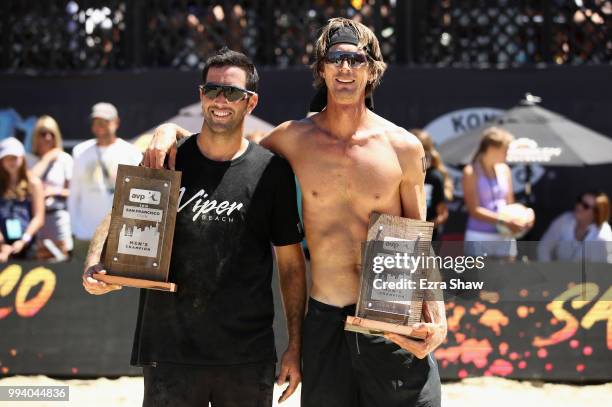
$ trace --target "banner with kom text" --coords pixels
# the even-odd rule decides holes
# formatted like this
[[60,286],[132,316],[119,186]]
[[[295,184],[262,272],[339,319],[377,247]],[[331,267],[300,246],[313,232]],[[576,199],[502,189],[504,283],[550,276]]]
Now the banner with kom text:
[[[446,243],[435,251],[443,259],[453,261],[442,266],[441,270],[448,325],[447,341],[435,351],[442,379],[455,379],[473,376],[501,376],[511,378],[578,382],[591,381],[610,381],[612,377],[612,265],[603,263],[534,262],[519,254],[515,262],[483,260],[484,267],[477,270],[467,268],[462,249]],[[128,288],[101,296],[88,295],[81,286],[81,265],[75,263],[41,264],[34,262],[13,262],[0,266],[0,376],[23,374],[38,374],[79,377],[137,375],[142,371],[129,365],[139,294],[138,290]],[[275,326],[278,352],[282,351],[286,336],[282,305],[278,298],[278,287],[275,281]]]

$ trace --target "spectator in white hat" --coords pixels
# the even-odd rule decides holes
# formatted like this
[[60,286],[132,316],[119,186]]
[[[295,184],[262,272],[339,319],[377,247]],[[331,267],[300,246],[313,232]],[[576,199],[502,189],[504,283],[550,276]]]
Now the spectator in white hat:
[[25,160],[25,151],[21,142],[14,137],[4,139],[0,143],[0,263],[6,263],[9,257],[23,258],[28,257],[35,236],[44,223],[44,200],[41,180],[27,171]]
[[135,146],[117,137],[117,130],[120,124],[117,109],[112,104],[103,102],[94,105],[90,116],[91,120],[91,130],[95,138],[81,143],[74,147],[73,152],[74,165],[73,170],[73,178],[70,184],[70,194],[68,198],[68,206],[74,238],[74,246],[73,255],[80,259],[84,260],[91,239],[97,227],[111,210],[118,164],[138,165],[141,160],[142,154]]

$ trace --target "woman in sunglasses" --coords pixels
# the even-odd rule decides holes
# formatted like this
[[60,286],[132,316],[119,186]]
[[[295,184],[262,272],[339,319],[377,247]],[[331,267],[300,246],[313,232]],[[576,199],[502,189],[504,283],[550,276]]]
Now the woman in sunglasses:
[[36,123],[33,133],[32,149],[38,160],[31,170],[33,174],[40,178],[43,183],[43,187],[45,202],[45,223],[38,235],[38,242],[35,256],[39,259],[53,259],[58,253],[51,245],[55,246],[65,257],[72,249],[73,243],[71,232],[70,217],[67,208],[67,198],[69,194],[69,185],[73,171],[73,160],[70,154],[63,151],[61,134],[58,124],[52,117],[45,115],[40,117]]
[[558,261],[575,262],[582,261],[583,256],[587,262],[612,263],[612,230],[608,222],[610,215],[610,202],[606,193],[589,191],[579,196],[572,211],[568,211],[562,214],[553,221],[542,238],[538,246],[538,261]]

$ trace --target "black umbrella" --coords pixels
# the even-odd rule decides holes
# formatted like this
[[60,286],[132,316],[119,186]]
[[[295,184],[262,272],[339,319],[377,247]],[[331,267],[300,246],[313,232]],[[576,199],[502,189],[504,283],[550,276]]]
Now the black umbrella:
[[517,140],[512,144],[508,154],[508,163],[534,163],[551,166],[578,166],[595,165],[612,163],[612,139],[568,119],[558,114],[538,106],[539,98],[527,94],[525,99],[517,106],[507,111],[498,118],[481,127],[465,133],[442,144],[439,148],[443,161],[450,165],[464,165],[470,163],[473,156],[479,144],[482,131],[487,127],[494,126],[502,128],[512,133]]

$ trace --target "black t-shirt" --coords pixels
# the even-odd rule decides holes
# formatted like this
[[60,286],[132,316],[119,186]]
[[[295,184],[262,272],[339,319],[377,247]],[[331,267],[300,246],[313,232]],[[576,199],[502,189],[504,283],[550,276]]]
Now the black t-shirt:
[[181,192],[176,222],[169,276],[169,281],[178,284],[177,294],[141,289],[139,310],[131,362],[135,365],[145,365],[165,362],[198,365],[219,365],[274,361],[276,357],[272,327],[274,311],[271,283],[273,264],[271,243],[280,246],[298,243],[303,237],[296,204],[296,192],[294,175],[287,161],[258,145],[251,142],[244,154],[232,161],[219,162],[208,159],[199,150],[196,137],[191,136],[178,149],[175,169],[182,171]]
[[432,221],[437,216],[436,209],[438,204],[445,201],[444,192],[444,176],[438,169],[431,167],[427,169],[424,184],[426,196],[427,212],[427,220]]

